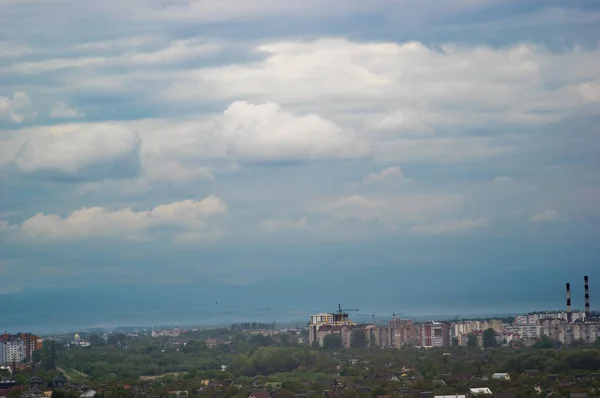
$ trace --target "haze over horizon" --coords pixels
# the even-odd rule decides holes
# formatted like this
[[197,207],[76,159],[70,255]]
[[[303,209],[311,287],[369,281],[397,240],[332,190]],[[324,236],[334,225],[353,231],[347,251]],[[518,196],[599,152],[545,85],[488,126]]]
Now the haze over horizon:
[[306,0],[300,3],[286,0],[103,0],[0,0],[0,298],[7,308],[0,312],[0,326],[6,329],[84,327],[100,324],[212,323],[214,319],[294,319],[314,311],[334,311],[338,303],[370,313],[399,311],[411,315],[510,313],[564,308],[564,282],[571,282],[574,307],[583,306],[583,275],[589,275],[592,310],[600,300],[600,205],[600,4],[594,1],[514,0]]

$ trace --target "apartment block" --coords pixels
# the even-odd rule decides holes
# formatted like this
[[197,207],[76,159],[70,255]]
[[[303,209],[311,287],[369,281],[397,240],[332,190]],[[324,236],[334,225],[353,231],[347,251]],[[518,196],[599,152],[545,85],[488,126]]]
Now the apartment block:
[[37,336],[27,333],[19,333],[14,335],[6,334],[0,335],[0,363],[9,363],[16,362],[20,363],[24,362],[28,363],[32,361],[34,351],[42,348],[43,344],[43,340]]
[[449,324],[444,322],[440,322],[430,321],[422,324],[420,328],[420,345],[424,347],[448,347],[450,344],[450,328]]

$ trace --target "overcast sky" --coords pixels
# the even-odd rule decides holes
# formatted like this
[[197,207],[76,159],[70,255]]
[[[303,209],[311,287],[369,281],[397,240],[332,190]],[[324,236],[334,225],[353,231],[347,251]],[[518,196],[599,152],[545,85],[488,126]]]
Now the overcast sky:
[[[584,274],[600,277],[600,5],[592,0],[302,0],[0,0],[0,291],[6,293],[55,288],[67,290],[84,285],[182,284],[211,279],[229,285],[254,284],[276,277],[280,283],[304,284],[309,293],[320,276],[338,275],[358,286],[368,270],[400,280],[407,275],[426,275],[446,282],[494,285],[494,275],[509,275],[516,285],[545,284],[545,276],[561,274],[547,287],[557,303],[563,303],[563,275],[578,283]],[[362,293],[377,297],[377,282]],[[302,296],[288,304],[301,306]],[[404,281],[412,289],[424,288]]]

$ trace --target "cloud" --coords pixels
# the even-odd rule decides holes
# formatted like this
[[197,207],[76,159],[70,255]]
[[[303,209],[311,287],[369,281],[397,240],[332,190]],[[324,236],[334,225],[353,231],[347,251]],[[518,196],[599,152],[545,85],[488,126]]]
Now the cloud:
[[14,163],[21,172],[28,173],[35,173],[52,178],[81,179],[98,180],[108,178],[130,177],[137,174],[140,166],[140,153],[141,138],[137,132],[119,125],[109,124],[97,124],[79,127],[74,130],[61,133],[54,133],[40,134],[24,143],[14,159]]
[[80,118],[86,115],[82,112],[76,109],[71,107],[68,103],[64,102],[60,102],[52,108],[50,114],[51,118]]
[[214,217],[223,215],[227,213],[227,205],[217,197],[211,196],[199,201],[193,200],[184,200],[158,206],[146,211],[136,211],[131,208],[126,208],[114,211],[100,207],[89,207],[74,211],[63,219],[59,215],[38,213],[21,224],[19,230],[21,238],[37,240],[64,240],[73,241],[94,238],[144,240],[153,238],[160,230],[174,231],[174,238],[185,240],[190,238],[197,239],[213,239],[218,230],[212,229],[210,222]]
[[384,197],[367,197],[359,195],[353,195],[340,198],[330,201],[320,208],[321,212],[342,220],[347,219],[353,219],[363,221],[378,221],[383,224],[392,225],[428,219],[434,216],[454,211],[462,205],[463,199],[460,195],[440,194],[406,194]]
[[410,230],[417,233],[432,234],[444,234],[456,232],[461,232],[484,227],[489,225],[489,220],[485,218],[479,218],[475,219],[467,219],[456,221],[448,221],[435,224],[413,226]]
[[554,210],[546,210],[541,212],[533,214],[530,218],[530,221],[538,223],[539,222],[547,222],[556,220],[558,217],[558,213]]
[[382,181],[391,179],[402,180],[404,179],[401,168],[398,166],[391,166],[380,171],[376,173],[372,173],[363,178],[363,183],[368,184]]
[[231,104],[225,111],[223,117],[218,120],[219,130],[214,139],[213,146],[220,149],[220,153],[224,155],[230,155],[243,161],[301,161],[327,159],[341,159],[362,157],[368,153],[368,146],[356,138],[352,132],[344,130],[333,123],[315,114],[296,115],[282,110],[278,104],[270,103],[256,105],[242,101]]
[[[258,45],[255,50],[265,58],[259,61],[212,68],[199,68],[177,76],[165,94],[171,100],[201,100],[207,94],[222,98],[244,98],[254,101],[270,100],[283,104],[310,104],[314,107],[324,107],[349,113],[364,109],[367,104],[380,115],[381,121],[387,128],[410,130],[417,126],[430,127],[487,125],[490,121],[506,123],[531,124],[559,120],[561,116],[575,110],[586,101],[579,89],[572,89],[571,84],[594,83],[599,79],[594,67],[599,49],[571,51],[568,55],[548,52],[545,48],[528,43],[520,43],[507,48],[474,47],[452,44],[431,48],[418,41],[401,43],[387,42],[359,42],[337,37],[310,41],[275,41]],[[578,79],[556,76],[561,73],[576,72]],[[551,81],[560,85],[551,89],[546,88]],[[540,108],[557,113],[539,113]],[[565,106],[565,96],[573,102]],[[577,66],[566,59],[577,59]]]
[[9,75],[28,75],[62,70],[93,69],[98,70],[117,67],[134,67],[139,68],[161,66],[188,61],[217,52],[220,48],[217,44],[203,42],[196,39],[172,41],[167,44],[162,48],[151,51],[144,51],[136,48],[145,44],[147,39],[139,38],[135,39],[118,41],[112,44],[105,42],[93,42],[75,46],[73,50],[85,53],[91,50],[102,52],[120,50],[115,53],[99,54],[92,56],[80,56],[60,58],[52,58],[44,60],[17,63],[3,69],[2,73]]
[[273,233],[289,231],[307,231],[311,229],[311,226],[309,225],[307,217],[303,217],[295,221],[289,221],[278,219],[268,219],[261,222],[260,227],[264,232]]
[[12,98],[0,96],[0,121],[4,120],[15,123],[21,123],[36,116],[36,112],[32,111],[32,103],[28,95],[23,91],[18,91],[13,94]]

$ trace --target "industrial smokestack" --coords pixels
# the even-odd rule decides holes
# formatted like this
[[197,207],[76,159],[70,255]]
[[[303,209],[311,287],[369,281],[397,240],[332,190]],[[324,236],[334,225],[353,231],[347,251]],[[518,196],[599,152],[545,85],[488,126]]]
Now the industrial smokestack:
[[570,283],[566,283],[566,295],[567,315],[567,322],[570,323],[572,322],[572,317],[571,302],[570,287]]
[[585,292],[585,318],[587,321],[590,317],[590,310],[589,291],[588,280],[588,276],[584,276],[584,280],[585,288],[584,286]]

